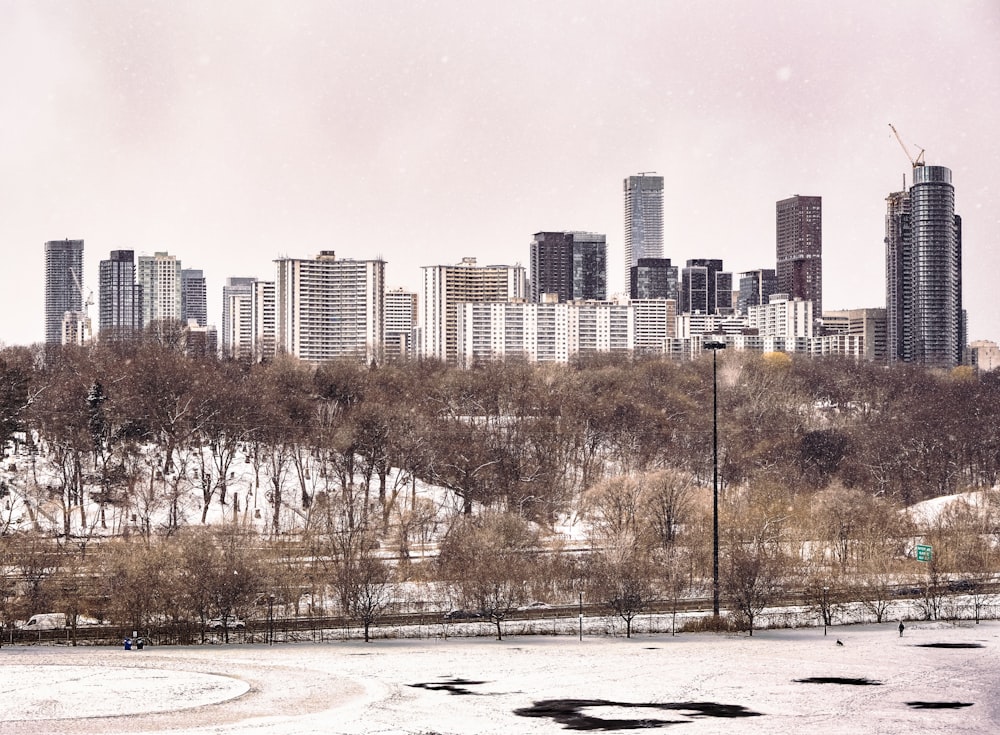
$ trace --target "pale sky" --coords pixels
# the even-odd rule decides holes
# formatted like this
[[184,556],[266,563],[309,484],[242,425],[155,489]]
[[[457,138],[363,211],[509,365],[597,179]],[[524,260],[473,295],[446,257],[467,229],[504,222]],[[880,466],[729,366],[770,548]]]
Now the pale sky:
[[641,0],[508,1],[492,9],[467,0],[325,1],[0,0],[0,239],[6,259],[0,277],[0,344],[25,344],[43,340],[44,241],[85,239],[85,287],[97,296],[97,268],[112,250],[167,251],[208,278],[210,323],[221,324],[221,289],[227,276],[273,277],[276,256],[306,258],[331,249],[343,258],[387,260],[387,286],[420,290],[421,266],[453,263],[472,255],[482,264],[527,262],[531,234],[543,230],[594,230],[608,237],[609,291],[624,290],[622,178],[644,170],[665,175],[665,256],[682,265],[688,258],[721,258],[732,272],[775,266],[774,202],[795,194],[823,196],[824,306],[828,309],[885,306],[884,201],[911,168],[888,126],[893,122],[914,154],[925,148],[927,163],[951,167],[963,226],[965,299],[971,338],[1000,340],[1000,197],[989,177],[1000,170],[1000,4],[995,0],[778,2]]

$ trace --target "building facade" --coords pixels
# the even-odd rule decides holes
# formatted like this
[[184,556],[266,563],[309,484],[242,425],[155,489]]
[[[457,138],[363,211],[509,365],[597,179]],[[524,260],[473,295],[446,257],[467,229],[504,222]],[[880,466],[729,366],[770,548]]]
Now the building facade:
[[143,289],[136,281],[136,266],[133,250],[116,250],[110,252],[108,259],[99,261],[99,295],[98,299],[99,317],[99,339],[113,341],[133,339],[141,333],[143,325]]
[[[83,260],[84,240],[47,241],[44,246],[45,266],[45,343],[49,345],[59,345],[64,343],[64,318],[68,311],[82,315],[84,302],[83,289]],[[87,315],[71,317],[71,323],[83,323]],[[68,328],[65,333],[70,335],[81,333]]]
[[[633,267],[638,265],[639,258],[662,258],[664,247],[663,212],[664,192],[664,177],[643,173],[625,178],[623,182],[625,219],[624,224],[625,268],[625,278],[629,278]],[[625,284],[626,290],[630,290],[630,282]]]
[[453,364],[457,361],[458,331],[458,311],[462,303],[504,302],[514,300],[526,300],[527,290],[527,279],[524,267],[520,265],[500,265],[478,266],[476,258],[468,257],[456,265],[423,266],[423,320],[421,354],[425,357],[439,359]]
[[817,319],[822,313],[822,199],[818,196],[796,196],[776,202],[776,293],[786,293],[791,299],[809,300],[813,302],[813,312]]
[[952,367],[961,363],[964,355],[965,333],[962,303],[962,243],[961,218],[955,214],[955,197],[951,170],[945,167],[918,164],[913,167],[913,184],[908,191],[891,193],[887,199],[886,236],[887,329],[890,361],[911,362],[934,367]]
[[310,362],[352,357],[370,362],[382,360],[384,325],[385,261],[337,259],[334,251],[323,251],[312,260],[281,258],[276,260],[275,299],[275,342],[277,350]]

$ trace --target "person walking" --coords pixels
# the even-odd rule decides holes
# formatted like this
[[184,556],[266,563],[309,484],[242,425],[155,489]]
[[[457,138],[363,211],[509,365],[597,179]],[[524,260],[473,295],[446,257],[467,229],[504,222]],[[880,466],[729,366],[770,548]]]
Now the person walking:
[[132,646],[132,642],[131,638],[127,637],[126,637],[123,642],[124,650],[129,651],[131,650]]
[[900,637],[903,637],[903,633],[905,629],[905,628],[904,624],[902,620],[900,620],[898,628]]

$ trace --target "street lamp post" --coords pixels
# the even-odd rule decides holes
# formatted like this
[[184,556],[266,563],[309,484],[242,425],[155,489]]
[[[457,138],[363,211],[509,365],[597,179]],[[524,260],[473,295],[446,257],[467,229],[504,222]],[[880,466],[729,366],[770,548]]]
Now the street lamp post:
[[726,342],[716,339],[709,339],[703,343],[703,348],[712,351],[713,357],[713,618],[718,621],[720,610],[719,568],[719,533],[718,510],[718,410],[717,369],[717,351],[726,348]]
[[274,622],[273,609],[275,600],[275,596],[273,593],[268,595],[268,641],[269,645],[273,645],[274,639]]
[[828,594],[829,587],[824,585],[823,590],[823,607],[822,611],[824,626],[824,636],[827,636],[827,631],[829,619]]

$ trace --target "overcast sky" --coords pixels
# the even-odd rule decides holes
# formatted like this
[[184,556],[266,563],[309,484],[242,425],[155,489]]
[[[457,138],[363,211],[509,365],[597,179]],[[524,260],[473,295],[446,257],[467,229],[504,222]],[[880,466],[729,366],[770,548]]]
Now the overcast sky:
[[965,299],[971,338],[1000,339],[1000,195],[992,179],[1000,170],[1000,4],[996,1],[640,1],[506,2],[495,10],[470,1],[341,2],[0,0],[0,239],[5,257],[0,280],[0,343],[23,344],[43,340],[44,241],[67,238],[85,239],[85,287],[97,292],[97,264],[113,249],[171,253],[208,277],[210,322],[221,324],[221,289],[226,276],[272,278],[276,256],[312,257],[324,248],[351,259],[385,258],[388,287],[420,288],[421,266],[451,263],[472,255],[482,264],[527,262],[531,234],[543,230],[589,230],[608,235],[610,291],[622,291],[624,279],[622,179],[643,170],[665,175],[665,256],[681,264],[689,258],[720,257],[732,272],[775,266],[774,201],[796,194],[823,196],[824,306],[828,309],[884,306],[884,199],[909,179],[909,163],[887,124],[894,123],[914,153],[924,148],[927,162],[953,169],[957,212],[963,216]]

